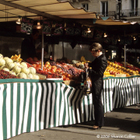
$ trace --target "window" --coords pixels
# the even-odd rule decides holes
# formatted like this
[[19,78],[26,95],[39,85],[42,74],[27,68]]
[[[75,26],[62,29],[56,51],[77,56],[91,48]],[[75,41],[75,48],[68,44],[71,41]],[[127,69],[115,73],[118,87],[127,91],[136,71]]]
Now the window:
[[82,3],[82,7],[87,11],[88,11],[88,3]]
[[137,15],[138,13],[138,0],[131,0],[131,7],[132,13],[133,15]]
[[102,15],[107,16],[108,16],[108,1],[102,1],[101,4],[101,11]]

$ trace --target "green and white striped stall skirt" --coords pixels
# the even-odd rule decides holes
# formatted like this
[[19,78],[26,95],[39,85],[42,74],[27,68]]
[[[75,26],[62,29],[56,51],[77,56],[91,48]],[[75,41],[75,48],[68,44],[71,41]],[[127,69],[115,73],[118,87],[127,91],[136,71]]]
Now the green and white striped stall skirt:
[[[0,80],[0,92],[1,96],[0,101],[0,140],[7,139],[26,132],[32,132],[47,128],[55,127],[65,125],[70,125],[83,122],[90,121],[94,120],[93,109],[92,94],[85,95],[85,88],[79,88],[77,89],[66,85],[61,82],[63,81],[54,81],[40,80],[42,81],[35,80],[13,79],[4,80]],[[102,100],[104,107],[105,113],[111,111],[115,108],[118,108],[135,104],[140,103],[140,77],[122,78],[114,78],[110,77],[104,79],[104,88],[102,94]]]

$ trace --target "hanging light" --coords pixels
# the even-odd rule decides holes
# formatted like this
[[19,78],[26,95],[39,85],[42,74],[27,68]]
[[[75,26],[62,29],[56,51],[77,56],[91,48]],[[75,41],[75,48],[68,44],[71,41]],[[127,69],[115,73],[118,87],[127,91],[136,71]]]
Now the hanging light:
[[[66,32],[67,23],[64,23],[64,29]],[[54,26],[54,28],[55,28],[55,27]]]
[[21,23],[21,18],[19,17],[16,22],[16,24],[20,25]]
[[119,37],[118,40],[119,43],[121,41]]
[[106,32],[105,34],[104,32],[104,38],[108,37],[107,36]]
[[136,40],[136,37],[134,35],[133,40]]
[[39,20],[37,23],[37,24],[36,28],[39,29],[41,29],[41,25]]
[[87,30],[87,33],[91,33],[91,29],[89,27]]

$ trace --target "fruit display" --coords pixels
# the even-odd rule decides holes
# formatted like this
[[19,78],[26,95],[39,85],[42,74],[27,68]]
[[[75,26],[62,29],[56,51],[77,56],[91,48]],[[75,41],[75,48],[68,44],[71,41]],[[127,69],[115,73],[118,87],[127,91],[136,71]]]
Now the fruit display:
[[104,75],[105,77],[112,76],[114,77],[120,75],[118,76],[122,75],[128,77],[134,75],[139,75],[140,69],[133,66],[134,65],[129,66],[131,65],[127,63],[125,68],[123,65],[125,64],[118,62],[112,62],[108,61],[108,65],[104,73]]
[[[43,71],[41,68],[41,62],[35,58],[30,58],[29,57],[28,62],[31,63],[33,67],[34,66],[37,72],[37,73],[45,75],[48,78],[61,78],[65,81],[66,80],[77,80],[82,72],[84,72],[84,64],[90,61],[85,60],[85,59],[82,55],[81,60],[74,60],[70,61],[74,64],[69,64],[64,61],[48,61],[43,64]],[[104,77],[112,76],[113,77],[128,77],[134,75],[139,75],[140,69],[136,67],[135,67],[131,64],[126,63],[126,67],[124,67],[124,64],[119,62],[112,62],[108,61],[108,65],[104,73]]]
[[130,69],[131,70],[136,71],[138,73],[139,72],[140,74],[140,68],[134,66],[134,65],[127,63],[126,64],[126,68]]
[[81,69],[79,69],[70,64],[62,62],[61,64],[61,62],[49,61],[45,62],[45,64],[43,64],[43,69],[41,69],[41,62],[39,60],[35,61],[34,61],[33,57],[32,60],[30,57],[28,60],[29,64],[31,62],[33,67],[35,68],[37,73],[41,74],[46,76],[46,78],[62,78],[64,80],[78,79],[80,75],[83,70]]
[[[28,58],[25,63],[20,56],[21,55],[12,55],[11,58],[7,57],[4,57],[1,53],[0,56],[0,72],[2,73],[1,76],[3,79],[9,78],[13,78],[32,79],[39,79],[40,77],[40,75],[44,77],[44,79],[51,78],[60,78],[64,80],[65,81],[73,80],[77,81],[80,80],[81,73],[84,72],[84,64],[88,62],[82,55],[81,59],[79,61],[77,60],[73,60],[72,59],[71,64],[64,61],[52,61],[52,60],[44,62],[43,65],[43,69],[41,66],[41,61],[36,58]],[[126,67],[124,67],[124,64],[119,62],[113,62],[107,61],[108,63],[108,65],[104,73],[104,77],[112,76],[115,77],[121,76],[122,77],[128,77],[134,75],[139,75],[140,71],[140,69],[132,65],[133,64],[126,63]],[[7,72],[7,77],[5,76],[6,74]]]

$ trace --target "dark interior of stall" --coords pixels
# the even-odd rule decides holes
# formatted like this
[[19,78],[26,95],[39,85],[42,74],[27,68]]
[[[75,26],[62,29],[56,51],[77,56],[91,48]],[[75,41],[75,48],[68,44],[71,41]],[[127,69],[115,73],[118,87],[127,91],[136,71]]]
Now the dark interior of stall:
[[[72,34],[66,34],[66,29],[63,29],[63,33],[58,35],[56,35],[52,33],[48,35],[45,35],[44,33],[44,39],[45,43],[50,44],[58,44],[60,41],[65,42],[69,42],[71,46],[72,49],[74,49],[77,43],[78,44],[85,44],[89,45],[93,43],[94,42],[100,42],[105,50],[106,56],[110,61],[123,61],[123,58],[122,58],[124,51],[124,46],[126,43],[126,48],[127,62],[129,62],[138,66],[139,66],[138,61],[139,63],[140,51],[140,35],[139,37],[140,30],[140,26],[139,24],[131,25],[96,25],[96,24],[91,28],[93,33],[91,36],[83,35],[82,30],[85,28],[81,28],[80,32],[78,35]],[[14,22],[1,22],[0,25],[0,36],[9,37],[15,38],[14,37],[22,38],[22,39],[27,36],[27,34],[20,31],[21,27]],[[105,33],[109,36],[105,37],[104,38],[104,34]],[[112,56],[112,51],[113,53],[115,52],[117,54]],[[42,37],[41,33],[40,36],[40,42],[42,38]],[[67,24],[67,28],[69,25],[70,24]],[[72,28],[72,26],[69,27]]]

